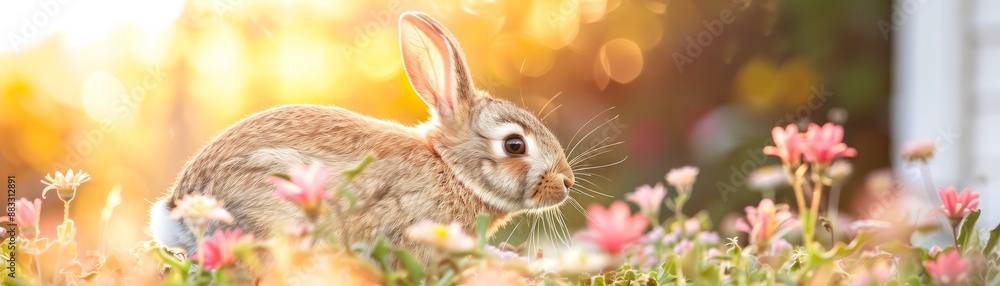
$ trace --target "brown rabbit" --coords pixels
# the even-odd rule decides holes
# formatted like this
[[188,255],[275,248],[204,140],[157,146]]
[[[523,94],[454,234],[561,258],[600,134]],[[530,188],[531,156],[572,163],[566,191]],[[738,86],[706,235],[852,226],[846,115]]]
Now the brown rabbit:
[[[295,105],[273,108],[250,116],[230,126],[206,145],[186,165],[169,193],[152,206],[151,225],[154,237],[169,246],[185,248],[190,254],[195,248],[195,238],[185,221],[168,219],[168,213],[185,194],[200,193],[220,199],[235,218],[231,225],[211,225],[208,232],[218,228],[238,228],[264,239],[306,219],[301,211],[291,203],[275,196],[275,188],[265,180],[274,172],[287,172],[290,166],[318,161],[333,172],[352,168],[369,153],[376,158],[352,183],[360,208],[345,218],[328,214],[319,220],[320,226],[339,227],[344,219],[346,232],[354,242],[371,242],[383,235],[390,243],[413,250],[418,258],[426,262],[435,257],[434,251],[404,237],[405,228],[425,219],[443,223],[458,222],[473,234],[476,214],[482,212],[491,214],[490,234],[514,215],[529,210],[558,206],[566,199],[574,177],[559,141],[534,115],[505,100],[495,98],[475,88],[463,54],[452,34],[439,23],[425,14],[410,12],[401,15],[399,23],[400,42],[405,70],[415,90],[432,111],[433,118],[419,126],[411,127],[368,117],[337,107],[313,105]],[[334,176],[328,183],[329,189],[337,186],[341,178]]]

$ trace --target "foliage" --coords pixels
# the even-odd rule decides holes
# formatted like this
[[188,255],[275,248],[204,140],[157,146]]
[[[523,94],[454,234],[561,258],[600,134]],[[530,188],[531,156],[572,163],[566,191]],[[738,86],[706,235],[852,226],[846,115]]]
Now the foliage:
[[[686,218],[682,210],[698,172],[696,168],[686,167],[683,179],[678,172],[665,177],[677,194],[668,197],[663,186],[641,188],[628,199],[641,209],[635,214],[619,200],[610,207],[590,206],[590,226],[578,234],[572,246],[555,251],[523,250],[507,245],[487,245],[488,215],[480,214],[474,230],[427,221],[409,227],[407,236],[437,250],[443,259],[427,265],[416,259],[411,249],[400,248],[380,239],[369,246],[344,240],[335,233],[318,231],[314,215],[301,225],[291,226],[285,235],[262,241],[237,231],[220,231],[211,236],[197,232],[200,249],[190,257],[152,241],[140,242],[130,249],[78,251],[75,240],[76,226],[67,213],[81,180],[62,179],[48,183],[60,193],[67,212],[53,239],[37,236],[38,202],[18,201],[19,229],[8,234],[16,238],[16,265],[4,271],[4,285],[61,284],[138,284],[193,285],[337,283],[347,285],[527,285],[618,285],[705,284],[709,285],[796,284],[904,285],[929,284],[949,285],[1000,283],[999,225],[988,231],[978,231],[978,194],[967,190],[959,197],[953,187],[939,191],[943,204],[940,213],[951,218],[945,230],[953,232],[953,245],[926,249],[909,245],[906,240],[918,226],[897,226],[874,220],[859,220],[839,239],[824,240],[817,233],[817,226],[832,234],[843,225],[830,222],[817,207],[824,190],[838,179],[827,172],[834,159],[853,156],[856,152],[841,143],[842,128],[830,124],[800,134],[795,126],[775,129],[776,144],[765,152],[781,157],[796,197],[797,208],[765,198],[756,206],[748,206],[735,225],[747,235],[724,238],[715,230],[705,211]],[[292,169],[292,174],[273,174],[277,197],[297,203],[305,214],[345,215],[352,211],[355,199],[350,189],[351,182],[373,158],[368,157],[357,167],[343,172],[344,182],[333,191],[315,189],[315,178],[325,181],[327,176],[319,165]],[[228,215],[219,203],[194,196],[174,212],[191,222],[226,221]],[[313,204],[319,197],[350,201],[346,208],[339,206],[328,214],[325,205]],[[878,240],[879,236],[893,229],[903,229],[902,239]],[[675,213],[661,222],[655,214],[662,203]],[[806,205],[805,190],[811,190],[812,205]],[[6,248],[2,259],[8,259],[15,254]],[[119,204],[109,198],[109,209]]]

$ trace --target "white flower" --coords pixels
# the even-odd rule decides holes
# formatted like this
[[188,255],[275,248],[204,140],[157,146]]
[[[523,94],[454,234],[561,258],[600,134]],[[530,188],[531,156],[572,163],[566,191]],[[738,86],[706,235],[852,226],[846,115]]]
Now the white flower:
[[836,160],[828,169],[828,174],[830,178],[837,182],[841,182],[847,179],[853,171],[853,165],[845,160]]
[[519,254],[511,251],[501,249],[491,245],[485,245],[485,249],[488,254],[500,261],[505,261],[519,259],[522,257]]
[[230,223],[234,220],[229,212],[223,208],[222,202],[210,197],[198,194],[193,195],[189,194],[180,199],[175,202],[176,206],[171,212],[168,218],[175,220],[182,218],[187,218],[189,224],[196,227],[202,227],[213,221],[218,221],[226,223]]
[[537,258],[530,261],[528,267],[529,271],[536,274],[541,275],[547,273],[556,273],[561,272],[562,268],[559,262],[553,259],[549,258]]
[[444,225],[425,220],[407,228],[406,233],[410,238],[419,241],[435,246],[443,250],[458,252],[462,252],[471,251],[476,245],[476,240],[464,232],[459,224],[454,222],[448,225]]
[[671,185],[678,189],[678,192],[682,194],[689,194],[691,191],[699,173],[699,169],[697,167],[689,166],[682,167],[673,169],[666,174],[666,181]]
[[56,170],[56,176],[52,178],[51,174],[46,174],[45,180],[40,181],[47,186],[43,191],[42,197],[44,198],[48,190],[56,190],[59,195],[61,200],[67,201],[72,199],[75,195],[76,190],[81,184],[90,180],[90,175],[80,169],[76,173],[71,169],[64,174]]
[[747,179],[747,184],[750,189],[757,190],[773,190],[779,187],[789,185],[790,181],[786,172],[779,166],[766,166],[757,169],[750,174]]
[[610,257],[605,253],[596,249],[596,247],[586,247],[581,245],[577,245],[569,249],[561,251],[558,257],[558,261],[562,268],[562,272],[567,273],[598,273],[606,267],[610,261]]

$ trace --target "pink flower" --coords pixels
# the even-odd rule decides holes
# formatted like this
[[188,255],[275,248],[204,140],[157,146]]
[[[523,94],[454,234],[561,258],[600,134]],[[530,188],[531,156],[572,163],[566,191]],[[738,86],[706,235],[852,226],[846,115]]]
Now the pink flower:
[[476,245],[476,240],[464,232],[460,224],[454,222],[448,225],[444,225],[425,220],[407,228],[406,233],[409,238],[435,246],[443,250],[457,252],[464,252],[471,251]]
[[881,259],[871,264],[867,269],[863,269],[858,273],[855,276],[851,281],[850,285],[882,285],[890,281],[896,273],[896,267],[894,263],[890,263],[891,260],[887,259]]
[[793,249],[792,245],[784,239],[779,238],[770,244],[770,245],[764,252],[765,255],[782,255]]
[[21,197],[16,204],[15,221],[18,225],[21,231],[21,235],[25,237],[36,237],[38,234],[38,221],[40,217],[41,207],[42,201],[37,198],[33,201],[29,201],[28,199]]
[[961,194],[957,194],[956,190],[952,185],[947,188],[939,188],[938,192],[942,205],[940,210],[934,210],[931,214],[942,213],[951,219],[962,219],[971,211],[978,209],[979,202],[978,201],[980,194],[972,191],[968,188],[964,189]]
[[736,223],[736,229],[743,232],[750,234],[751,243],[764,245],[768,245],[770,241],[778,231],[787,227],[792,227],[797,223],[792,217],[792,213],[788,211],[788,205],[782,204],[776,205],[769,199],[762,199],[757,207],[749,206],[745,207],[746,219],[740,217]]
[[626,194],[626,200],[635,203],[640,209],[643,214],[654,215],[659,213],[660,206],[663,202],[663,200],[667,193],[666,189],[662,183],[659,183],[654,186],[644,185],[636,189],[636,191],[628,194]]
[[457,283],[457,285],[476,286],[505,285],[524,285],[522,274],[515,269],[504,268],[501,264],[479,264],[479,265],[467,270],[469,275],[461,275],[465,277]]
[[823,166],[827,166],[835,159],[842,157],[852,157],[856,156],[857,152],[854,148],[850,148],[843,141],[844,131],[841,126],[830,123],[826,123],[821,127],[815,124],[810,124],[802,143],[802,151],[806,161],[810,162],[814,162]]
[[512,260],[519,259],[522,257],[517,253],[512,251],[501,249],[497,247],[490,245],[486,245],[485,248],[487,254],[496,259],[500,261],[507,261]]
[[632,215],[627,205],[621,201],[616,201],[610,205],[607,209],[599,205],[591,205],[588,209],[588,214],[591,219],[588,222],[588,229],[578,234],[580,239],[587,240],[598,245],[608,252],[614,254],[618,253],[623,249],[642,237],[644,230],[649,222],[646,217],[640,214]]
[[253,235],[244,235],[240,229],[234,230],[216,230],[212,238],[205,240],[202,246],[192,255],[192,259],[198,261],[202,258],[205,260],[201,263],[205,270],[210,270],[226,266],[235,264],[241,250],[249,247],[253,239]]
[[931,277],[936,281],[938,285],[965,285],[969,283],[969,272],[971,264],[963,259],[957,250],[952,251],[938,255],[935,259],[924,262],[924,267]]
[[763,149],[763,153],[767,155],[777,156],[781,159],[784,165],[789,166],[796,166],[801,163],[802,148],[801,143],[803,139],[799,132],[798,127],[794,124],[790,124],[783,129],[780,127],[774,127],[772,130],[772,136],[775,146],[767,146]]
[[333,194],[325,189],[331,175],[328,171],[324,170],[322,164],[318,162],[314,162],[309,167],[296,166],[292,167],[289,174],[290,181],[274,175],[267,180],[276,187],[276,194],[281,197],[291,201],[303,208],[309,215],[316,215],[323,199],[330,198]]
[[928,255],[933,258],[934,256],[935,258],[937,254],[942,251],[942,248],[940,246],[934,245],[936,246],[932,246],[928,251]]

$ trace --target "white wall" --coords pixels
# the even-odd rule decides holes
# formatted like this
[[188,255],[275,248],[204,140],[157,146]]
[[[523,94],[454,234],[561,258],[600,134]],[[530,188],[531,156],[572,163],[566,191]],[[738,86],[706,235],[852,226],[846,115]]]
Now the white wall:
[[[939,147],[938,153],[930,164],[931,177],[935,185],[942,186],[970,187],[981,194],[981,207],[983,211],[979,228],[991,228],[1000,222],[1000,153],[1000,15],[1000,1],[991,0],[946,1],[942,0],[897,0],[893,6],[898,28],[889,38],[894,44],[893,113],[894,154],[898,154],[902,145],[913,139],[935,140]],[[894,161],[898,174],[916,190],[927,192],[920,177],[913,176],[917,167],[906,164],[896,155]]]

